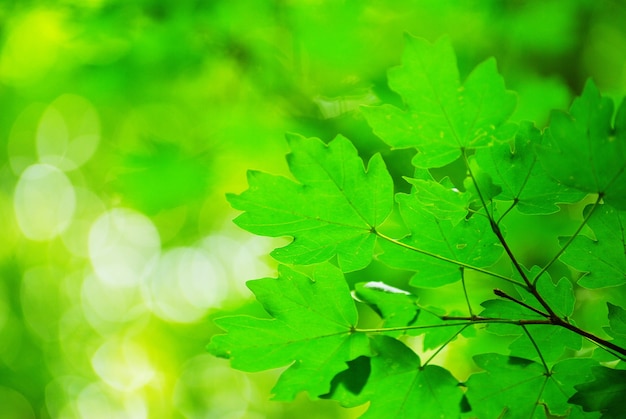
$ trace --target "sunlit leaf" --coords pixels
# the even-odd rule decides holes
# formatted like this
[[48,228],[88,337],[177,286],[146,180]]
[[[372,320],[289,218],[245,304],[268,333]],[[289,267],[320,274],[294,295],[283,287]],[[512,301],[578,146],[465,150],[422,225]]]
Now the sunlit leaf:
[[449,220],[441,220],[422,208],[422,204],[414,193],[396,195],[402,217],[411,234],[401,241],[407,245],[429,254],[425,254],[393,243],[380,242],[385,252],[378,258],[391,266],[417,272],[411,280],[411,284],[417,287],[436,287],[461,280],[459,265],[430,256],[432,255],[477,267],[486,267],[496,262],[502,253],[498,240],[492,233],[487,218],[480,216],[473,216],[468,219],[464,219],[455,225]]
[[390,105],[363,108],[363,112],[376,134],[394,148],[417,148],[419,152],[412,161],[416,166],[425,168],[442,166],[453,161],[461,155],[461,150],[491,145],[497,137],[508,139],[511,132],[499,132],[513,111],[516,104],[516,95],[505,89],[503,81],[497,70],[495,60],[489,59],[478,65],[462,84],[451,42],[446,37],[432,44],[425,40],[407,36],[402,65],[389,70],[389,86],[401,95],[409,110],[404,111]]
[[528,214],[549,214],[559,211],[558,203],[570,203],[579,201],[585,196],[584,192],[569,188],[559,183],[549,176],[537,160],[534,150],[541,142],[542,137],[541,132],[530,123],[526,121],[520,125],[513,144],[503,143],[495,143],[492,147],[477,149],[476,157],[481,169],[489,173],[493,182],[502,188],[502,192],[496,198],[500,200],[516,201],[519,211]]
[[[371,283],[357,283],[355,286],[355,293],[357,298],[371,307],[379,314],[384,321],[383,327],[401,327],[410,325],[414,323],[418,317],[419,311],[417,304],[416,297],[405,291],[394,288],[382,283],[369,282]],[[389,332],[392,336],[402,335],[403,331]]]
[[327,145],[317,139],[306,139],[292,134],[288,139],[292,152],[288,156],[289,168],[300,184],[285,178],[258,172],[248,172],[249,189],[239,195],[229,195],[228,200],[237,209],[246,211],[234,221],[241,227],[256,234],[275,237],[291,236],[295,239],[288,245],[271,253],[280,262],[299,264],[311,264],[325,261],[337,254],[342,270],[350,271],[363,268],[370,262],[376,238],[372,231],[384,221],[391,211],[393,203],[393,184],[381,156],[376,154],[371,160],[366,171],[353,145],[346,138],[339,136]]
[[357,321],[357,311],[341,272],[330,264],[316,266],[310,277],[284,266],[280,267],[278,279],[266,278],[247,282],[248,286],[273,319],[263,319],[246,316],[224,317],[214,321],[228,334],[214,336],[208,349],[215,355],[229,359],[234,368],[250,372],[289,366],[281,376],[273,390],[276,400],[292,400],[299,391],[306,391],[314,397],[329,393],[332,377],[348,368],[347,362],[370,353],[368,339],[364,334],[352,333]]

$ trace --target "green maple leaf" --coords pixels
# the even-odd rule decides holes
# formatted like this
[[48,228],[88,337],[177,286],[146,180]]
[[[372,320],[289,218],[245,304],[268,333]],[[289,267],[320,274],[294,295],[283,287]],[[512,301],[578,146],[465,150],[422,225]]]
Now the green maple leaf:
[[368,338],[363,334],[353,332],[358,319],[355,305],[341,271],[329,264],[315,266],[311,275],[299,273],[285,266],[280,266],[278,279],[266,278],[247,282],[248,286],[273,319],[263,319],[246,316],[236,316],[217,319],[215,323],[229,333],[213,337],[208,350],[215,355],[230,359],[233,368],[251,372],[290,366],[281,376],[273,390],[276,400],[292,400],[299,391],[307,391],[313,398],[328,393],[331,381],[337,374],[348,368],[347,362],[370,353]]
[[384,252],[379,259],[390,266],[417,272],[411,279],[411,285],[418,287],[436,287],[455,282],[461,279],[459,264],[481,267],[490,266],[500,258],[502,249],[496,236],[492,234],[488,220],[481,216],[473,216],[454,224],[451,220],[437,218],[429,211],[424,209],[415,192],[411,194],[397,194],[396,197],[402,217],[411,234],[401,242],[419,251],[392,243],[380,241]]
[[[535,284],[536,290],[544,300],[560,318],[567,319],[573,314],[575,306],[576,300],[572,283],[568,278],[562,278],[555,284],[548,272],[543,270],[537,266],[533,266],[530,270],[523,268],[527,278],[531,279],[536,278]],[[519,286],[515,288],[518,292],[521,300],[530,306],[545,313],[545,309],[529,291],[524,287]],[[521,275],[517,274],[513,277],[521,283],[523,282]],[[541,276],[537,278],[536,277],[541,271]]]
[[423,209],[429,212],[441,220],[449,220],[455,225],[467,217],[470,198],[469,194],[459,192],[457,189],[450,185],[446,186],[431,179],[410,179],[406,179],[413,187],[413,192],[416,199],[420,202]]
[[[549,324],[525,324],[526,331],[518,325],[493,323],[488,325],[488,330],[493,333],[501,335],[520,336],[509,345],[511,355],[536,360],[540,359],[537,347],[545,361],[552,361],[558,359],[566,348],[578,350],[582,344],[582,337],[567,329]],[[571,282],[563,278],[555,285],[547,272],[543,272],[536,282],[536,287],[539,293],[560,318],[568,318],[574,311],[575,298]],[[499,299],[486,301],[481,304],[485,309],[479,314],[484,317],[518,320],[547,320],[544,316],[530,309],[510,300]],[[521,301],[538,311],[545,312],[545,309],[532,294],[522,287],[518,287]],[[534,266],[530,271],[526,270],[527,276],[531,278],[537,275],[540,271],[540,267]]]
[[[622,285],[626,282],[626,212],[617,210],[609,205],[601,205],[594,210],[588,221],[588,225],[592,230],[595,236],[595,240],[582,235],[577,236],[559,259],[577,270],[587,273],[577,282],[582,286],[589,288],[597,288]],[[565,244],[570,238],[561,238],[561,245]],[[585,216],[591,210],[592,206],[587,206],[585,210]]]
[[[373,282],[367,283],[357,283],[355,286],[355,294],[358,299],[373,308],[376,312],[384,321],[383,326],[387,328],[394,327],[403,327],[413,324],[417,319],[420,312],[416,302],[417,298],[408,292],[391,287],[383,283]],[[402,331],[388,332],[390,336],[398,336],[402,334]]]
[[414,352],[401,342],[392,338],[381,336],[374,340],[373,346],[377,353],[371,360],[371,371],[369,379],[362,392],[362,400],[370,400],[370,406],[368,410],[362,417],[363,419],[382,418],[406,419],[417,418],[430,418],[455,419],[459,417],[461,402],[463,394],[457,380],[444,368],[432,365],[422,366],[419,358]]
[[574,386],[591,378],[591,368],[598,363],[590,359],[568,359],[555,364],[548,374],[542,364],[527,359],[490,353],[477,355],[473,359],[484,372],[472,374],[466,384],[468,389],[466,394],[472,409],[472,415],[481,418],[537,419],[546,417],[548,412],[552,415],[567,415],[571,417],[597,418],[597,414],[586,414],[579,408],[568,403],[568,399],[575,393]]
[[583,410],[587,412],[594,412],[598,411],[602,412],[602,419],[621,419],[624,415],[624,401],[626,397],[626,370],[617,370],[599,366],[592,368],[593,376],[593,381],[589,381],[575,386],[576,392],[569,400],[570,403],[576,404],[582,406]]
[[614,334],[622,335],[626,336],[626,312],[623,308],[613,304],[607,301],[609,324],[611,329]]
[[496,198],[500,200],[515,201],[520,212],[528,214],[551,214],[559,211],[558,203],[574,203],[584,198],[585,193],[565,186],[552,178],[538,162],[534,149],[541,144],[542,136],[540,131],[527,121],[520,125],[513,144],[503,143],[495,144],[491,147],[478,149],[475,155],[480,168],[491,176],[492,181],[501,187],[501,192]]
[[[626,347],[626,310],[619,306],[607,302],[608,312],[609,327],[605,327],[603,328],[606,333],[614,339],[610,343],[623,347]],[[603,361],[612,361],[616,359],[613,353],[604,351],[595,351],[594,356],[597,359]],[[624,359],[616,358],[622,361]]]
[[585,192],[602,194],[606,202],[620,209],[626,209],[626,99],[622,103],[615,118],[615,127],[611,126],[614,108],[613,100],[603,97],[590,79],[586,84],[581,96],[575,99],[568,113],[557,111],[553,112],[549,128],[546,132],[543,146],[538,149],[538,156],[545,169],[559,182]]
[[567,278],[561,278],[555,285],[547,272],[544,272],[537,282],[536,287],[539,293],[550,306],[556,314],[563,318],[566,318],[572,315],[574,311],[576,300],[572,284]]
[[454,51],[448,38],[443,38],[433,44],[423,39],[406,36],[406,46],[401,66],[390,69],[388,76],[390,87],[402,96],[408,108],[406,112],[390,105],[363,108],[363,113],[377,135],[394,148],[417,148],[419,152],[412,161],[415,166],[427,168],[444,166],[458,158],[464,149],[488,146],[497,138],[507,139],[512,134],[505,124],[516,106],[516,95],[505,89],[503,81],[497,71],[495,59],[489,59],[478,65],[462,85]]
[[288,156],[288,163],[291,171],[300,184],[282,177],[257,172],[248,172],[249,189],[239,195],[229,195],[228,199],[234,208],[246,211],[234,221],[241,227],[256,234],[275,237],[291,236],[295,239],[287,246],[273,251],[272,255],[281,262],[295,264],[311,264],[325,261],[336,255],[343,271],[363,269],[371,260],[376,238],[373,232],[389,215],[393,206],[393,182],[380,155],[372,157],[366,170],[352,143],[340,135],[327,145],[315,138],[309,139],[291,135],[288,139],[292,152]]

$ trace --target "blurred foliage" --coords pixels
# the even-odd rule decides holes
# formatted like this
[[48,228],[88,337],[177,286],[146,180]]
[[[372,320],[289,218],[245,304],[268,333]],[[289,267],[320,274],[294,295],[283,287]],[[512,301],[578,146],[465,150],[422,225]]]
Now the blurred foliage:
[[[203,352],[215,329],[210,319],[226,312],[259,312],[242,283],[274,272],[273,262],[263,258],[273,244],[235,230],[224,193],[243,190],[248,167],[286,174],[284,132],[295,132],[328,140],[340,132],[355,141],[363,157],[382,150],[385,158],[408,163],[410,155],[387,150],[368,128],[358,110],[358,105],[400,101],[386,86],[386,69],[399,62],[405,31],[432,40],[448,33],[460,55],[460,69],[469,69],[488,56],[495,56],[510,88],[520,93],[516,118],[546,123],[551,108],[565,108],[590,75],[604,93],[626,94],[626,3],[619,0],[509,0],[505,1],[437,0],[360,1],[344,0],[211,0],[7,0],[0,2],[0,232],[0,405],[5,418],[233,418],[352,417],[359,412],[340,412],[333,403],[314,403],[303,398],[290,405],[266,402],[274,374],[243,375]],[[529,246],[523,234],[514,246]]]

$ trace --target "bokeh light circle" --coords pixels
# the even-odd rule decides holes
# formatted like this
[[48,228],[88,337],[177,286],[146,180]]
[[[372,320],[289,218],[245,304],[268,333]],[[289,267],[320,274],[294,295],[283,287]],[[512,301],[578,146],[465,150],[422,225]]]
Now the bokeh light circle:
[[151,381],[155,375],[155,371],[152,366],[144,349],[140,346],[128,340],[121,338],[114,338],[103,343],[93,355],[91,361],[94,370],[102,380],[104,382],[111,387],[122,392],[131,392],[140,389]]
[[152,222],[147,217],[140,213],[129,209],[117,208],[104,213],[92,224],[89,235],[89,256],[96,275],[104,282],[114,286],[136,286],[152,271],[160,253],[160,240],[158,232]]
[[70,181],[64,173],[51,165],[43,164],[36,164],[28,167],[21,175],[16,186],[14,196],[14,208],[18,225],[25,236],[30,239],[40,241],[53,239],[67,228],[73,217],[76,205],[76,198],[74,189]]
[[92,157],[96,150],[100,139],[100,122],[98,114],[89,101],[77,95],[64,94],[49,105],[41,117],[37,128],[36,139],[37,152],[40,162],[53,165],[64,171],[74,170],[81,166]]
[[204,250],[188,247],[178,247],[170,250],[163,254],[155,271],[147,280],[143,289],[145,298],[148,302],[154,314],[164,320],[184,323],[197,321],[204,316],[209,308],[217,307],[226,296],[228,285],[227,279],[219,263],[208,255]]

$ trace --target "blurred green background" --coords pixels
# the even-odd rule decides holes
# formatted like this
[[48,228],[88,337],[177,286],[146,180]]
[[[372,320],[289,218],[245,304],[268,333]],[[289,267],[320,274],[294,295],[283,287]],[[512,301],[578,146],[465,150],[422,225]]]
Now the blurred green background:
[[340,132],[354,141],[364,158],[379,151],[392,160],[385,145],[372,134],[358,111],[358,105],[400,101],[386,86],[386,69],[400,63],[404,32],[434,40],[447,33],[454,42],[463,74],[488,56],[495,56],[509,88],[519,92],[519,106],[513,119],[532,119],[543,127],[552,108],[566,108],[587,77],[593,77],[603,92],[620,98],[626,91],[626,3],[622,0],[449,1],[437,0],[195,0],[2,0],[0,8],[0,418],[305,418],[354,417],[363,409],[341,410],[333,402],[312,402],[303,396],[291,405],[268,401],[276,372],[246,374],[231,370],[226,361],[209,356],[203,349],[216,329],[210,319],[228,312],[258,312],[244,281],[274,274],[275,266],[266,253],[284,241],[254,237],[235,228],[224,193],[245,190],[245,170],[252,168],[286,175],[284,132],[296,132],[329,140]]

